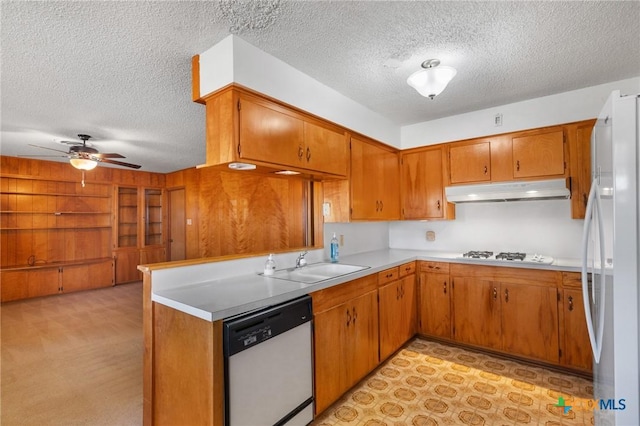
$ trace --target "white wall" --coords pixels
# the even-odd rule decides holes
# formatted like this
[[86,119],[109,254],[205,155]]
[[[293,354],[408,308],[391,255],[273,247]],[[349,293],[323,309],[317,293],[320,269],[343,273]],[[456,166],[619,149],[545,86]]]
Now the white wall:
[[344,235],[344,245],[340,247],[340,255],[346,255],[389,248],[389,222],[364,222],[362,223],[327,223],[324,227],[324,236],[325,258],[330,259],[329,247],[333,232],[338,236]]
[[[401,132],[401,149],[410,148],[509,132],[572,122],[593,118],[597,116],[612,90],[619,90],[624,94],[640,94],[640,77],[629,79],[543,97],[468,113],[402,127]],[[494,116],[499,113],[503,114],[503,126],[493,126]]]
[[[509,251],[517,251],[529,253],[538,253],[555,257],[568,258],[579,258],[583,221],[570,219],[570,200],[547,200],[545,201],[525,201],[493,203],[460,204],[456,206],[456,221],[408,221],[390,222],[389,227],[389,244],[391,248],[398,248],[455,252],[461,253],[472,250]],[[426,240],[426,231],[435,231],[436,240],[432,242]]]
[[393,146],[400,147],[400,126],[301,72],[284,62],[264,52],[234,35],[230,35],[214,46],[200,54],[200,97],[204,96],[230,83],[235,82],[343,126]]

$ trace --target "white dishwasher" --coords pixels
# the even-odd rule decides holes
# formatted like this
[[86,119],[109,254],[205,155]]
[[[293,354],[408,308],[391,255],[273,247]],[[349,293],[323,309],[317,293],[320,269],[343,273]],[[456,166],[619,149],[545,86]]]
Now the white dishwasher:
[[312,320],[311,299],[308,295],[294,300],[247,314],[224,320],[225,388],[225,425],[230,426],[270,426],[274,425],[301,426],[309,424],[313,419],[313,371],[311,318]]

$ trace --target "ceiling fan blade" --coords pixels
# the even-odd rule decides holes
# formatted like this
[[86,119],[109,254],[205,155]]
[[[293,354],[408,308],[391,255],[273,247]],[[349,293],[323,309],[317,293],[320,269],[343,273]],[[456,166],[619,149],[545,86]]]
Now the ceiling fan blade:
[[30,146],[36,147],[38,148],[50,150],[67,154],[69,154],[68,152],[56,149],[54,149],[46,147],[30,144],[27,144]]
[[98,158],[96,158],[97,161],[106,163],[118,165],[131,168],[138,169],[142,167],[139,165],[128,163],[113,160]]
[[67,155],[24,155],[18,154],[18,157],[35,157],[39,158],[48,157],[65,158],[69,158],[69,156]]
[[97,154],[92,154],[93,157],[102,158],[126,158],[126,157],[116,153],[95,153]]

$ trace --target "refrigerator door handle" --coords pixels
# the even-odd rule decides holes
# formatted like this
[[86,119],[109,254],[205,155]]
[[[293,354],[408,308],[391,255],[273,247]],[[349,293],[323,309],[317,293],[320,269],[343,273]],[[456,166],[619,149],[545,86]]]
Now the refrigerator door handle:
[[[592,319],[590,298],[595,301],[596,297],[596,293],[595,284],[592,288],[592,293],[591,298],[588,286],[588,277],[587,262],[589,242],[589,236],[593,219],[593,210],[596,209],[599,245],[601,259],[604,260],[604,243],[603,226],[599,191],[597,183],[597,178],[593,180],[587,204],[583,233],[582,244],[582,269],[581,273],[583,300],[587,326],[595,362],[599,363],[602,347],[602,341],[604,326],[604,299],[605,295],[604,288],[604,273],[600,275],[600,293],[598,315],[598,325],[597,336],[594,329],[593,318]],[[602,265],[603,271],[604,272],[604,264]]]

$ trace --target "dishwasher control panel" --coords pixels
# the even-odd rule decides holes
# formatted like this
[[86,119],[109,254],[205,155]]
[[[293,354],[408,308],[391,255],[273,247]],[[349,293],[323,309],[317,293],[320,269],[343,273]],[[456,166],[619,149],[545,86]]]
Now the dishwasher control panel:
[[311,299],[308,295],[304,297],[253,313],[231,318],[224,321],[224,343],[226,356],[230,356],[267,340],[311,320],[312,316]]

